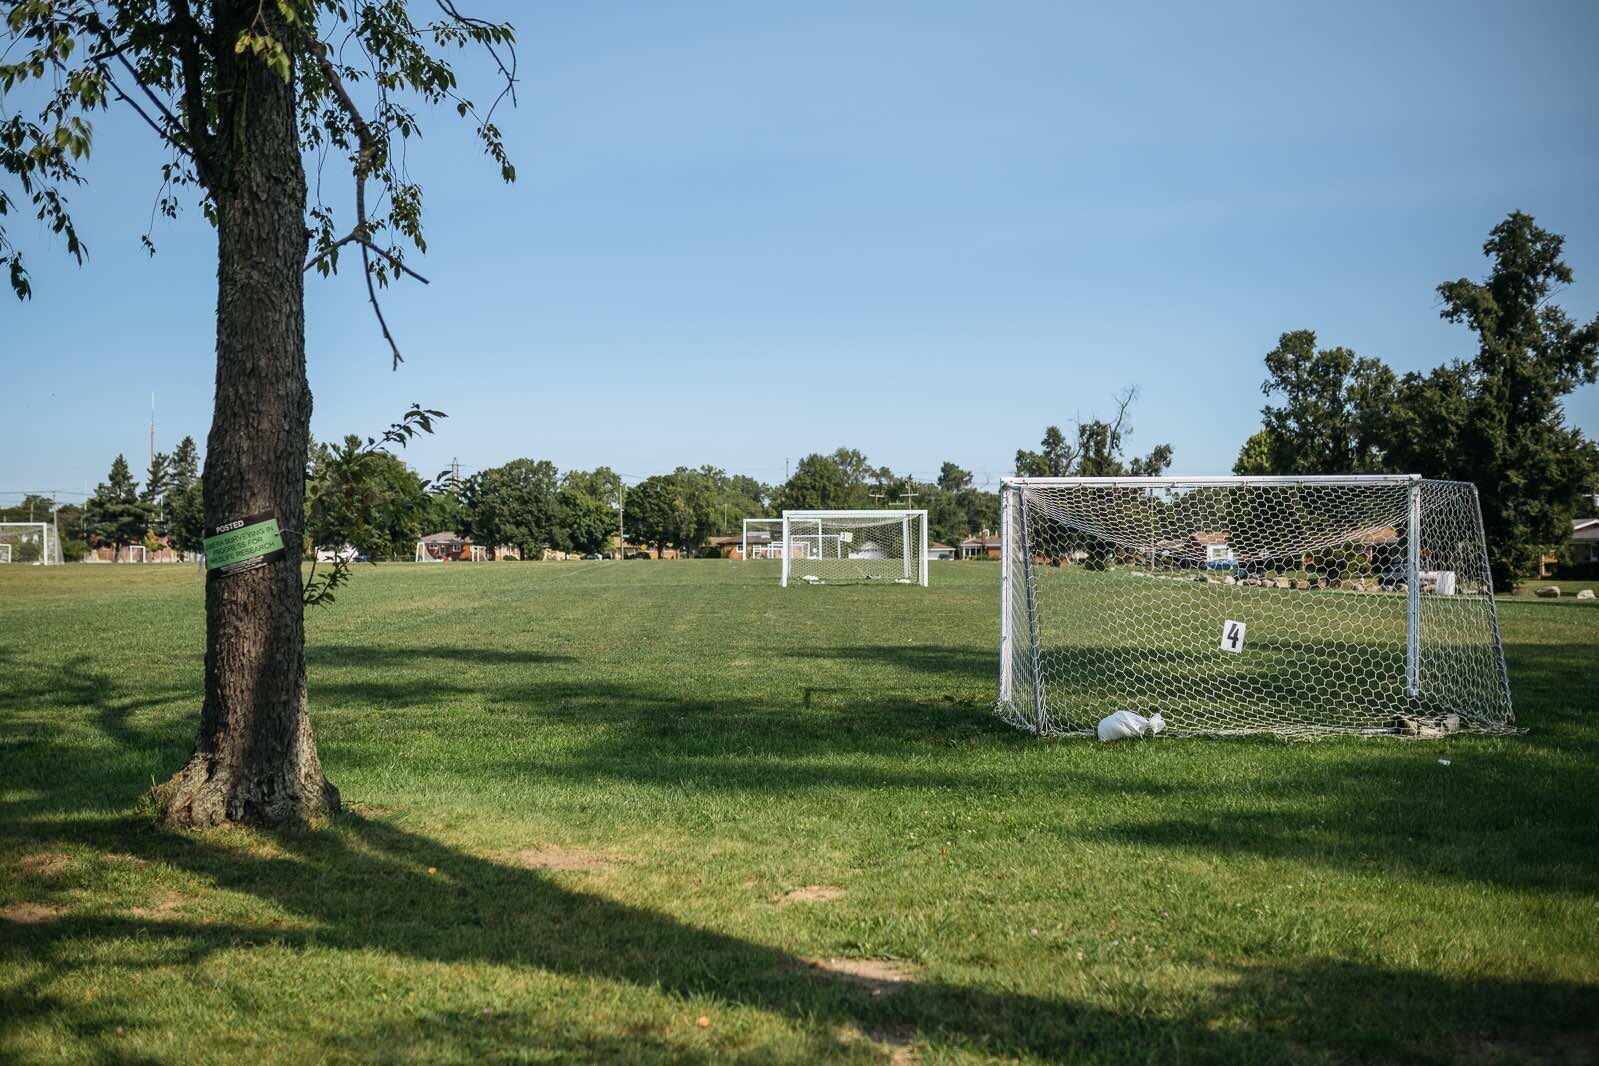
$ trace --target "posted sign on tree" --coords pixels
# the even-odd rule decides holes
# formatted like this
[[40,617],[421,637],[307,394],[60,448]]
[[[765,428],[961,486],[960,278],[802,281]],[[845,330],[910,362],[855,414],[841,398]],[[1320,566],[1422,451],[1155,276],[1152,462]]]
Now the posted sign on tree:
[[207,530],[203,545],[207,568],[213,574],[229,575],[251,570],[282,557],[284,553],[283,543],[276,519],[269,511],[231,521]]

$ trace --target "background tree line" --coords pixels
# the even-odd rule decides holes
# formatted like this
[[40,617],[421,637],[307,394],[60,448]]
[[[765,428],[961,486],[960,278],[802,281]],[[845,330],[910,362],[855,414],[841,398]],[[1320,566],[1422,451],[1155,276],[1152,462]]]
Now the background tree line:
[[[1461,278],[1438,285],[1444,319],[1466,325],[1476,336],[1476,352],[1428,371],[1397,374],[1383,361],[1342,347],[1320,348],[1315,330],[1286,331],[1266,357],[1262,427],[1245,441],[1233,467],[1238,474],[1402,473],[1473,482],[1479,490],[1495,585],[1504,591],[1534,572],[1541,553],[1567,540],[1570,518],[1599,514],[1599,446],[1565,420],[1563,398],[1599,377],[1599,317],[1580,326],[1550,299],[1573,275],[1562,257],[1564,240],[1517,211],[1493,228],[1483,250],[1491,265],[1483,281]],[[805,455],[785,481],[775,486],[709,465],[650,476],[632,487],[610,467],[562,472],[549,460],[519,458],[456,482],[428,482],[388,451],[372,451],[354,437],[313,444],[307,461],[305,546],[354,547],[373,559],[410,559],[421,536],[449,529],[485,546],[513,545],[527,558],[549,549],[587,554],[611,547],[622,510],[628,537],[635,544],[696,554],[712,536],[738,534],[743,517],[779,515],[785,509],[912,507],[928,510],[930,538],[952,544],[998,525],[998,494],[974,485],[972,473],[947,460],[932,483],[899,474],[848,447]],[[199,551],[203,523],[195,441],[186,437],[171,454],[157,453],[141,487],[120,455],[84,507],[63,506],[56,512],[66,558],[80,558],[90,547],[169,544],[181,552]],[[1018,449],[1014,469],[1023,476],[1156,476],[1170,469],[1174,448],[1163,442],[1142,455],[1129,455],[1134,388],[1116,395],[1112,416],[1047,427],[1036,450]],[[51,500],[34,496],[0,513],[13,522],[49,516]]]

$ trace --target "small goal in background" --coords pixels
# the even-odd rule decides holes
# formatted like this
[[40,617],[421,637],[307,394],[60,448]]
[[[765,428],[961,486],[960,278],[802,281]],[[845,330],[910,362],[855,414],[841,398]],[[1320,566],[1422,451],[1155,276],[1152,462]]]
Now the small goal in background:
[[60,565],[63,561],[59,538],[53,524],[28,522],[0,522],[0,564],[19,564]]
[[927,586],[927,514],[925,510],[824,510],[784,511],[782,518],[782,586],[795,583],[818,584],[877,582]]

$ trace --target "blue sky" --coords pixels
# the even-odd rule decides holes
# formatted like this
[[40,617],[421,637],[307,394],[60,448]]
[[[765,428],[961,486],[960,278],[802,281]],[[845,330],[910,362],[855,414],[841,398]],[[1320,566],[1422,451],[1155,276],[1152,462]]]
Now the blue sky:
[[[391,290],[385,307],[408,362],[394,374],[355,273],[309,284],[308,345],[317,437],[374,432],[416,400],[452,416],[407,458],[429,475],[457,456],[467,471],[523,456],[641,475],[707,462],[777,482],[786,460],[847,444],[901,471],[930,478],[950,458],[995,481],[1048,424],[1105,411],[1119,387],[1138,386],[1132,447],[1172,442],[1177,473],[1223,473],[1258,420],[1263,356],[1283,330],[1302,328],[1408,371],[1472,352],[1471,335],[1438,318],[1437,282],[1486,270],[1479,248],[1493,224],[1517,208],[1564,235],[1577,280],[1560,298],[1580,318],[1599,310],[1599,4],[1348,4],[1290,13],[1282,5],[854,4],[474,4],[514,20],[520,34],[521,108],[500,115],[520,180],[505,187],[448,114],[434,116],[408,158],[425,187],[430,253],[414,262],[434,283]],[[100,117],[90,183],[72,198],[92,259],[80,270],[36,227],[10,223],[33,268],[35,299],[0,303],[6,423],[0,490],[93,488],[119,450],[142,472],[152,391],[162,449],[188,433],[205,442],[213,382],[214,236],[195,210],[154,228],[158,256],[142,253],[161,155],[129,113]],[[1568,406],[1574,423],[1599,434],[1599,390],[1585,389]],[[322,179],[328,199],[346,205],[349,178],[331,163]],[[463,82],[490,93],[489,69],[466,60]]]

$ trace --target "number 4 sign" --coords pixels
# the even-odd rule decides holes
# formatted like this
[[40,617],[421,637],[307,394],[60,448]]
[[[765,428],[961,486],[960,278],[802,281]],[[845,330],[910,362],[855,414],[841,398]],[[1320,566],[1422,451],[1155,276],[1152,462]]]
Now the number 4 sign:
[[1244,645],[1247,626],[1242,622],[1231,620],[1224,621],[1220,646],[1221,650],[1231,653],[1237,654],[1242,652]]

